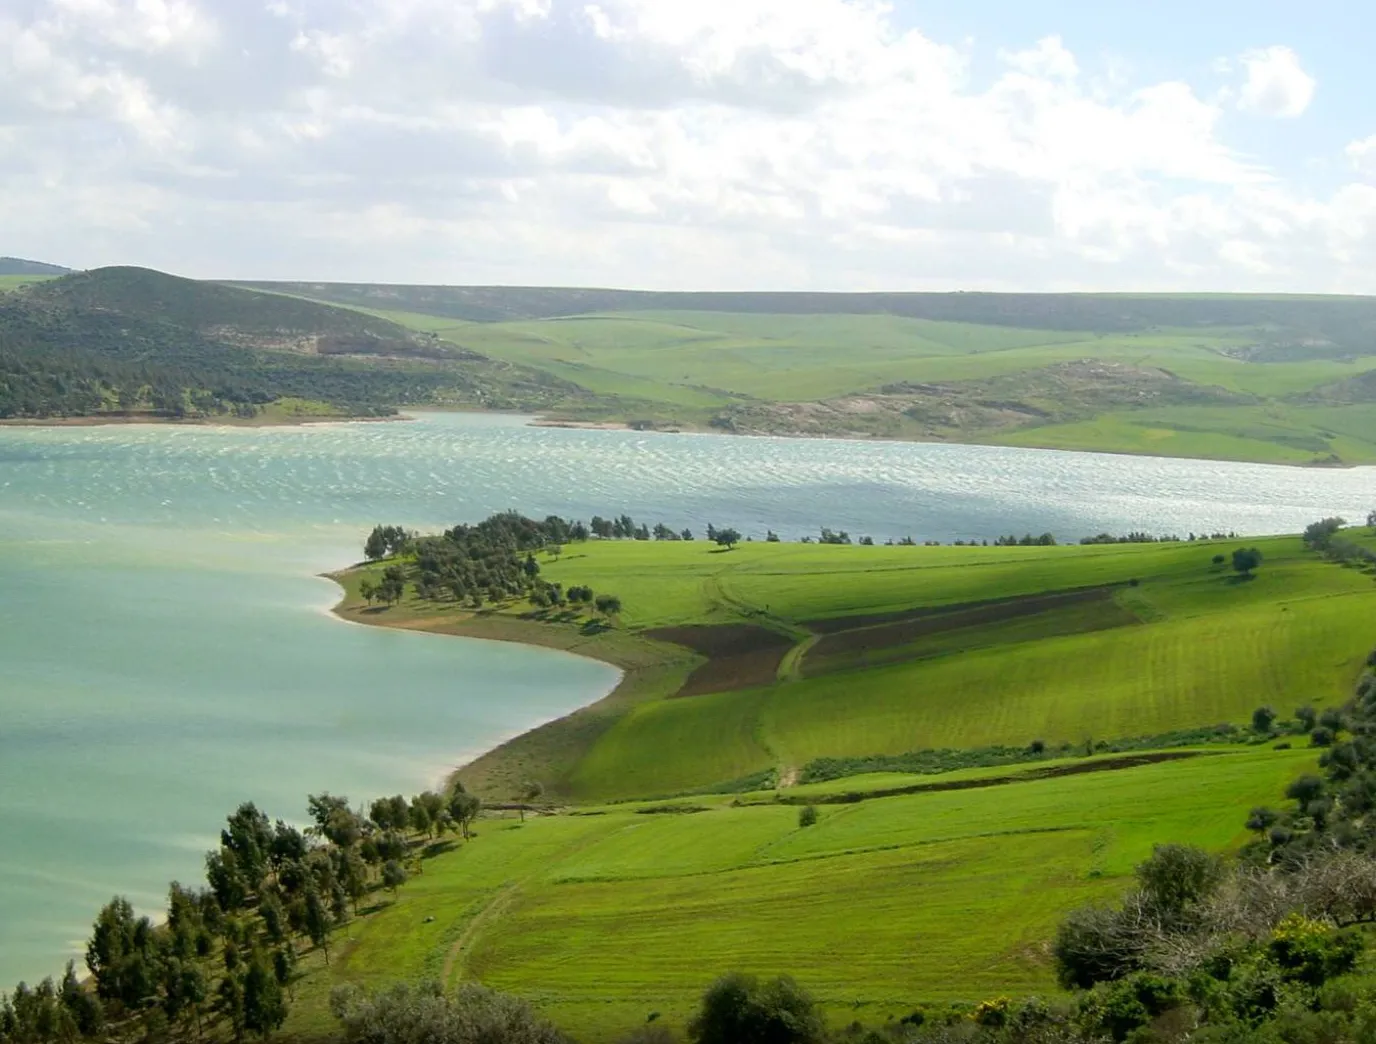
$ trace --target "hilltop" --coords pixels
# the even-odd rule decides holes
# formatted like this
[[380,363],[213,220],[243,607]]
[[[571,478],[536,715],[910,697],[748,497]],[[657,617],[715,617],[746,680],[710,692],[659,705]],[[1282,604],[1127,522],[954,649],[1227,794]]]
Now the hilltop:
[[556,378],[454,346],[381,318],[309,301],[176,277],[146,269],[118,267],[77,273],[24,286],[0,298],[0,417],[84,416],[110,414],[141,416],[292,416],[367,415],[392,412],[401,404],[448,402],[500,408],[539,407],[571,396]]
[[592,289],[296,284],[251,284],[368,311],[483,354],[528,366],[584,389],[588,398],[555,410],[554,419],[755,434],[818,435],[984,443],[1308,464],[1352,464],[1376,460],[1376,298],[1301,296],[947,293],[879,294],[771,293],[675,293]]

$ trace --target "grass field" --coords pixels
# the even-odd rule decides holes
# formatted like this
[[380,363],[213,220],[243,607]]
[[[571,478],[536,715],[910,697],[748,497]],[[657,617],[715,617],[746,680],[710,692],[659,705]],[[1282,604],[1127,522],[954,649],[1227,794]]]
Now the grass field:
[[18,275],[0,275],[0,293],[17,289],[53,278],[52,276]]
[[287,1035],[307,1040],[330,1026],[324,1002],[331,984],[429,977],[472,979],[521,993],[581,1040],[607,1040],[642,1023],[653,1011],[680,1028],[704,986],[725,969],[794,974],[821,997],[835,1026],[857,1019],[877,1024],[926,1002],[977,1001],[998,995],[1055,992],[1046,943],[1067,907],[1117,892],[1153,843],[1169,839],[1221,849],[1241,841],[1248,808],[1277,800],[1286,781],[1313,764],[1313,753],[1260,747],[1116,771],[824,806],[817,826],[800,830],[795,807],[773,804],[766,793],[737,808],[722,798],[700,799],[696,814],[643,814],[634,806],[584,809],[588,814],[483,821],[477,840],[431,861],[394,904],[351,928],[328,972],[318,961],[301,987]]
[[[1344,701],[1375,638],[1366,622],[1376,607],[1376,583],[1361,571],[1339,568],[1304,550],[1296,536],[1251,541],[1265,553],[1264,566],[1248,581],[1211,559],[1230,554],[1237,541],[1019,548],[877,547],[753,543],[725,553],[704,543],[597,542],[575,545],[542,566],[548,578],[617,594],[625,605],[614,634],[623,647],[604,657],[621,664],[632,646],[654,667],[652,683],[626,693],[591,728],[537,730],[543,754],[523,743],[522,772],[537,772],[554,796],[587,802],[692,792],[770,771],[787,780],[814,758],[894,754],[923,749],[1109,741],[1247,721],[1254,707],[1332,706]],[[512,606],[479,619],[441,604],[411,600],[372,618],[462,633],[481,621],[507,620],[519,640],[542,640],[578,630],[528,619],[530,606]],[[736,636],[704,674],[701,656],[651,638],[677,639],[682,626],[699,635]],[[497,752],[466,778],[481,787],[488,769],[512,752]],[[597,634],[576,638],[589,655],[604,655]],[[774,679],[760,680],[760,655],[773,665]]]
[[[1294,464],[1376,462],[1376,406],[1341,396],[1326,402],[1324,388],[1376,369],[1376,354],[1254,355],[1277,335],[1266,327],[1157,327],[1134,332],[1030,329],[882,315],[778,315],[693,311],[644,311],[483,323],[412,312],[375,311],[381,316],[504,361],[526,365],[571,382],[600,398],[554,414],[576,419],[645,420],[665,426],[719,428],[749,433],[845,435],[974,442]],[[1083,381],[1085,361],[1114,369]]]
[[[1221,563],[1240,541],[1013,548],[883,547],[748,543],[728,552],[697,543],[590,541],[541,558],[545,577],[620,595],[625,608],[613,627],[584,613],[557,623],[518,603],[477,614],[409,597],[392,609],[365,609],[356,597],[369,566],[343,574],[343,615],[376,623],[555,645],[616,662],[628,671],[622,685],[602,703],[499,748],[459,774],[489,796],[518,779],[541,779],[551,808],[521,823],[506,812],[480,822],[478,839],[432,859],[396,900],[350,928],[329,969],[313,954],[287,1034],[308,1041],[330,1030],[325,1000],[332,984],[421,978],[472,979],[526,996],[580,1040],[610,1040],[654,1015],[680,1028],[706,984],[726,970],[794,974],[820,997],[833,1023],[879,1023],[925,1004],[1055,992],[1048,942],[1068,908],[1118,893],[1155,842],[1185,842],[1219,850],[1242,843],[1249,809],[1280,803],[1286,782],[1315,765],[1316,751],[1236,732],[1234,742],[1099,755],[1089,743],[1248,721],[1254,707],[1336,706],[1346,699],[1371,648],[1376,586],[1368,572],[1332,565],[1290,536],[1251,540],[1265,560],[1250,580]],[[954,771],[870,771],[868,756],[1001,744],[1026,750],[1010,763],[962,761]],[[797,786],[798,770],[813,759],[853,756],[852,775]],[[800,827],[798,805],[811,801],[821,810],[817,826]],[[757,678],[762,649],[777,673],[766,685]],[[1036,738],[1048,751],[1029,761]]]

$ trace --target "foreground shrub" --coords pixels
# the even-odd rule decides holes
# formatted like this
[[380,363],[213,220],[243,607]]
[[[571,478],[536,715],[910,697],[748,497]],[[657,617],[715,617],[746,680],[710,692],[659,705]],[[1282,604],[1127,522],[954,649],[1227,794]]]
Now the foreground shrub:
[[526,1001],[473,984],[466,984],[453,994],[446,994],[436,982],[414,987],[403,984],[370,994],[355,986],[338,987],[331,995],[331,1009],[341,1023],[347,1044],[568,1044],[567,1039],[551,1024],[539,1017]]
[[824,1023],[812,997],[790,977],[784,976],[762,983],[754,976],[732,973],[717,980],[704,995],[699,1012],[691,1021],[688,1029],[690,1039],[697,1044],[822,1044],[826,1039]]

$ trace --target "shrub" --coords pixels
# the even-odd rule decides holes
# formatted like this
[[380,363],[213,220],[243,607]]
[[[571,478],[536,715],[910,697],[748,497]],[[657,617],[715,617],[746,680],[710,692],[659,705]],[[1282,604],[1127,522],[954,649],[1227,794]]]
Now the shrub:
[[812,805],[806,805],[799,811],[798,822],[800,828],[805,828],[814,825],[818,822],[818,811],[816,807]]
[[1059,926],[1052,946],[1058,980],[1065,989],[1088,989],[1096,984],[1121,978],[1139,967],[1142,954],[1142,941],[1131,931],[1118,911],[1103,906],[1088,906],[1072,911]]
[[569,1044],[557,1029],[537,1015],[527,1002],[474,984],[465,984],[453,995],[445,994],[437,982],[414,987],[403,984],[370,995],[356,986],[339,987],[331,994],[331,1009],[342,1024],[346,1044],[429,1044],[441,1041],[445,1044]]
[[717,980],[704,994],[699,1011],[689,1023],[689,1038],[697,1044],[824,1044],[826,1036],[823,1020],[812,997],[790,977],[782,976],[763,984],[755,976],[733,973]]

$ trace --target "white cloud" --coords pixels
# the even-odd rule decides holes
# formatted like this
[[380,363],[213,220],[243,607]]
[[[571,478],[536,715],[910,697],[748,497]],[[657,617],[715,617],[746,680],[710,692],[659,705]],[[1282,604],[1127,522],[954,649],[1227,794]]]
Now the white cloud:
[[1272,117],[1293,118],[1303,114],[1312,100],[1317,83],[1301,66],[1298,55],[1288,46],[1273,46],[1246,52],[1238,58],[1246,75],[1238,99],[1238,105],[1242,110]]
[[[1376,289],[1372,194],[1358,183],[1317,199],[1228,146],[1226,103],[1183,82],[1094,77],[1057,36],[998,52],[993,78],[975,79],[981,54],[898,25],[887,4],[865,0],[701,0],[693,5],[651,0],[286,0],[47,0],[25,18],[0,14],[0,251],[83,265],[134,261],[199,275],[685,287],[914,288],[930,287]],[[1302,110],[1314,88],[1288,50],[1275,49],[1242,58],[1253,109],[1279,114]],[[1376,144],[1355,142],[1347,157],[1363,170]]]

